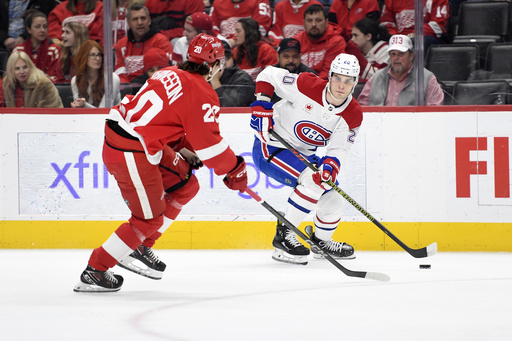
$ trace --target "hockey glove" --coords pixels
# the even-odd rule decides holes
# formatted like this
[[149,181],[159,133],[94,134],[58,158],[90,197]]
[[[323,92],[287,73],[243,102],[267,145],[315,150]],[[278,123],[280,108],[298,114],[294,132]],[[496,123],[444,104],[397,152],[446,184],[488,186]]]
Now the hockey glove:
[[237,164],[234,169],[227,173],[223,180],[226,186],[230,189],[239,191],[244,192],[247,185],[247,175],[246,164],[244,160],[241,156],[237,156]]
[[339,172],[340,168],[340,161],[335,157],[324,156],[319,162],[319,168],[318,172],[313,173],[313,179],[315,183],[324,189],[328,190],[332,188],[326,182],[330,180],[334,183],[336,182],[336,177]]
[[269,130],[273,128],[274,123],[273,116],[273,102],[256,101],[251,104],[252,112],[250,127],[256,130],[256,135],[263,143],[268,143],[270,139],[269,134]]

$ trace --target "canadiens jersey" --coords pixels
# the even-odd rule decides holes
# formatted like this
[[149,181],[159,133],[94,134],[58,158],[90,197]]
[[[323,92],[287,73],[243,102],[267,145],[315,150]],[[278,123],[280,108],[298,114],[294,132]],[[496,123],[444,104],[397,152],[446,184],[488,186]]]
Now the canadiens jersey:
[[[268,67],[257,76],[256,93],[263,93],[269,95],[275,94],[283,99],[274,105],[274,130],[294,147],[298,151],[307,156],[315,154],[319,147],[326,147],[326,155],[338,158],[343,166],[349,159],[351,149],[363,118],[362,109],[358,102],[350,95],[342,105],[335,107],[327,102],[326,95],[328,82],[310,73],[292,74],[285,69],[273,67]],[[271,137],[270,145],[278,147],[284,147]]]
[[232,170],[237,162],[237,158],[227,143],[220,134],[218,120],[220,106],[217,94],[202,76],[184,71],[174,66],[157,71],[145,84],[135,96],[126,96],[119,105],[112,108],[107,118],[117,122],[121,128],[139,140],[144,148],[148,161],[156,165],[161,161],[163,146],[180,140],[185,136],[197,155],[208,168],[212,168],[217,175],[222,175]]

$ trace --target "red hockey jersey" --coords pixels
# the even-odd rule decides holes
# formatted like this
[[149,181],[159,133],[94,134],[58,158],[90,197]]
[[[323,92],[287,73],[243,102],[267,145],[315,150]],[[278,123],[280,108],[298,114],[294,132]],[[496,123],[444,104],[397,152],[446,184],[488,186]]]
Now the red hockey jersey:
[[272,19],[271,16],[271,8],[269,4],[269,0],[245,0],[236,4],[230,0],[216,0],[212,6],[210,14],[212,18],[213,25],[213,29],[218,33],[225,37],[229,37],[234,34],[234,28],[237,21],[242,18],[249,17],[253,18],[259,23],[262,36],[266,36],[270,28]]
[[167,30],[162,30],[161,33],[165,35],[169,40],[183,36],[183,28],[186,17],[196,12],[205,12],[205,6],[203,0],[147,0],[145,4],[151,15],[151,19],[153,20],[158,17],[163,16],[169,17],[174,23],[175,27]]
[[120,77],[121,83],[128,83],[144,73],[144,53],[155,46],[168,53],[169,59],[172,54],[173,50],[170,42],[165,35],[152,31],[148,32],[144,38],[143,41],[137,42],[133,40],[133,35],[130,30],[127,36],[121,39],[114,47],[116,55],[116,63],[114,69],[116,74]]
[[220,134],[218,121],[220,108],[218,96],[209,83],[200,75],[184,71],[174,66],[158,71],[151,77],[135,96],[126,96],[120,105],[113,107],[109,114],[108,118],[117,122],[127,132],[138,139],[143,146],[149,162],[156,165],[161,161],[162,151],[167,144],[176,142],[185,136],[197,155],[208,168],[212,168],[217,175],[222,175],[232,170],[238,162],[236,156],[227,143]]
[[48,16],[48,36],[51,38],[61,39],[62,27],[67,21],[77,21],[83,23],[88,29],[90,39],[98,41],[103,45],[103,3],[98,0],[95,9],[89,13],[84,12],[85,3],[77,2],[76,7],[78,13],[74,14],[65,7],[69,1],[64,1],[53,9]]
[[293,37],[303,31],[304,31],[304,13],[307,7],[314,4],[322,5],[321,3],[315,0],[301,0],[297,6],[289,0],[285,0],[277,3],[274,8],[272,29],[269,33],[269,36],[278,42],[283,39]]
[[367,14],[371,12],[380,12],[380,8],[379,4],[377,0],[355,0],[355,1],[350,9],[348,7],[348,0],[333,0],[332,4],[330,8],[329,13],[335,13],[337,20],[337,24],[343,29],[342,34],[350,39],[353,25],[358,21],[366,17]]
[[[414,0],[385,0],[385,5],[380,19],[380,23],[386,26],[391,35],[400,34],[406,35],[414,32],[415,20],[415,4]],[[445,31],[449,15],[449,0],[426,0],[424,11],[424,36],[433,36],[440,38]]]
[[315,70],[321,78],[326,79],[328,78],[328,74],[332,60],[339,54],[345,52],[346,44],[345,40],[341,35],[341,28],[335,24],[329,23],[328,27],[323,37],[316,41],[312,41],[305,31],[302,32],[294,37],[301,43],[301,62]]

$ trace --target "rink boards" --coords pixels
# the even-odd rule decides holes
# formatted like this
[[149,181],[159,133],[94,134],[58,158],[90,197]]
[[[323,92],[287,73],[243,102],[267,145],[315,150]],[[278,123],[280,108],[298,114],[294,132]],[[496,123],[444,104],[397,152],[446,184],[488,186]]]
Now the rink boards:
[[[437,241],[440,251],[512,251],[512,152],[512,106],[489,106],[485,107],[394,108],[366,107],[362,129],[356,139],[350,164],[342,169],[339,186],[373,216],[411,247],[421,247]],[[5,110],[0,116],[0,248],[91,248],[101,244],[129,214],[115,182],[105,169],[101,157],[105,110],[71,109],[38,110],[26,108],[23,114]],[[159,242],[158,247],[184,249],[269,248],[274,231],[274,217],[248,196],[230,191],[212,171],[203,167],[196,174],[202,187],[199,193],[185,208],[177,221]],[[252,163],[252,134],[249,124],[250,117],[246,108],[230,108],[220,115],[221,133],[236,153],[244,156],[248,165],[249,185],[273,207],[282,211],[291,189],[277,184],[258,171]],[[399,250],[398,246],[347,202],[343,208],[343,222],[335,235],[362,250]]]

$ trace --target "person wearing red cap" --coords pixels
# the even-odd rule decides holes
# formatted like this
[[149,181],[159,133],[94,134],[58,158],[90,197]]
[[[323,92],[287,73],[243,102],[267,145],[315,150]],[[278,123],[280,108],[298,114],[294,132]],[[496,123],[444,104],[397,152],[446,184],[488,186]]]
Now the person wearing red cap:
[[153,252],[152,246],[177,217],[183,207],[198,193],[199,183],[192,171],[204,165],[223,177],[223,181],[229,189],[244,192],[247,187],[247,173],[244,158],[236,155],[221,135],[218,122],[220,107],[218,96],[208,82],[224,65],[224,48],[219,38],[201,34],[192,39],[188,52],[188,61],[156,72],[146,83],[136,96],[126,95],[121,104],[111,109],[106,122],[103,152],[103,161],[108,170],[117,180],[122,196],[131,212],[129,222],[124,223],[99,247],[93,250],[85,270],[81,274],[79,283],[74,288],[74,292],[110,292],[120,290],[123,283],[123,277],[108,270],[117,264],[140,275],[153,279],[161,279],[166,266]]
[[132,88],[132,94],[136,94],[139,90],[152,75],[157,71],[163,68],[170,66],[170,60],[168,54],[160,48],[153,47],[147,51],[144,55],[144,73],[132,80],[130,84]]
[[183,36],[176,41],[173,48],[172,61],[173,65],[187,60],[187,57],[186,57],[188,49],[190,43],[194,37],[201,33],[205,33],[210,35],[214,35],[211,32],[213,26],[211,17],[207,14],[203,12],[196,12],[186,17],[183,32]]

